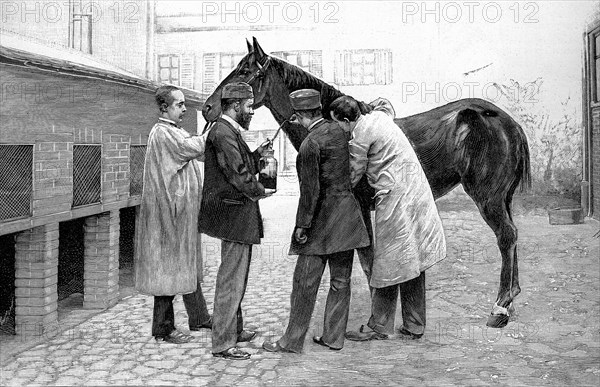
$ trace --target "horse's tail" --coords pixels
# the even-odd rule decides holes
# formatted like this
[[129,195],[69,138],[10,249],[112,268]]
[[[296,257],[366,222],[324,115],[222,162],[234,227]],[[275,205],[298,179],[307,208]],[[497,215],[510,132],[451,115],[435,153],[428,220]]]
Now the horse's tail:
[[520,183],[520,193],[530,189],[532,180],[531,176],[530,161],[530,156],[528,143],[526,135],[522,128],[519,124],[516,124],[519,137],[519,158],[517,168],[517,176]]

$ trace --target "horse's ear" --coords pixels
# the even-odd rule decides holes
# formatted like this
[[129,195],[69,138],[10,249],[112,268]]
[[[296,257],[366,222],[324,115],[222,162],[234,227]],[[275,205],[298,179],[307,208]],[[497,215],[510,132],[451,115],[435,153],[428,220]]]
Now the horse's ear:
[[256,61],[261,62],[264,56],[266,55],[255,37],[253,37],[253,43]]
[[248,51],[248,53],[252,53],[254,50],[252,45],[248,40],[247,38],[246,40]]

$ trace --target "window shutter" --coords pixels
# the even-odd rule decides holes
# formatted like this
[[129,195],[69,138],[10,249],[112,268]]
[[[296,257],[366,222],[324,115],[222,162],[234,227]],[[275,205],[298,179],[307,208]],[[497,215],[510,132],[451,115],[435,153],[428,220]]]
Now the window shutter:
[[384,51],[375,51],[375,83],[380,85],[385,84],[386,74],[385,64],[386,62],[385,58],[386,54]]
[[310,51],[309,56],[310,54],[309,65],[309,72],[314,75],[320,78],[322,78],[322,51],[318,50],[320,51]]
[[335,53],[334,68],[334,82],[339,85],[343,85],[344,66],[343,61],[343,52],[341,51],[336,51]]
[[180,81],[180,85],[185,88],[194,89],[194,55],[185,54],[181,56],[180,63],[180,74],[181,72]]
[[380,50],[375,52],[375,63],[376,75],[375,83],[385,85],[392,83],[392,56],[390,50]]
[[386,84],[392,84],[393,82],[393,58],[392,51],[386,51],[387,55],[387,60],[386,69],[387,67],[386,76]]
[[206,94],[211,94],[217,85],[217,78],[219,77],[217,65],[217,54],[213,53],[208,53],[203,55],[203,76],[202,92]]

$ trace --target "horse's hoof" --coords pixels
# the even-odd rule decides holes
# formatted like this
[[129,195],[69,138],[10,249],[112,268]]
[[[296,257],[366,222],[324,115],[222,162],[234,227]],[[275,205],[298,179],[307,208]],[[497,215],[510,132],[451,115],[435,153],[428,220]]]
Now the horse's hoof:
[[490,314],[487,321],[486,325],[489,327],[496,328],[503,328],[508,324],[509,320],[509,316],[504,314]]
[[514,306],[512,302],[511,302],[508,307],[507,309],[508,311],[509,316],[511,316],[515,314],[515,312],[516,308]]

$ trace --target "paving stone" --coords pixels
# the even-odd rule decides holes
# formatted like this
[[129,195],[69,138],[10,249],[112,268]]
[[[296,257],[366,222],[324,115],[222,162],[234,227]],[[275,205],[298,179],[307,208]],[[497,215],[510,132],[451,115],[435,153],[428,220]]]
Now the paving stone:
[[164,361],[149,361],[145,363],[146,366],[165,370],[170,369],[174,369],[177,365],[176,361],[166,360]]
[[153,368],[142,365],[139,365],[132,369],[132,372],[140,376],[144,377],[152,375],[158,372],[160,372],[155,368]]
[[[83,385],[88,386],[103,386],[111,384],[104,379],[87,379]],[[58,383],[57,381],[57,385],[60,385]]]
[[72,376],[82,377],[85,376],[86,372],[86,370],[82,367],[75,367],[71,368],[62,373],[63,375]]
[[34,368],[25,368],[27,369],[22,369],[20,370],[16,373],[18,377],[25,378],[32,378],[36,376],[37,376],[38,370]]
[[90,370],[110,370],[114,365],[116,360],[110,359],[112,358],[106,358],[108,359],[104,359],[100,360],[89,366]]
[[136,376],[129,371],[120,371],[122,372],[115,373],[110,375],[110,378],[116,381],[131,379],[135,378]]
[[93,371],[95,372],[88,373],[86,376],[86,378],[93,379],[104,379],[106,378],[111,374],[107,371]]
[[[81,383],[81,378],[72,376],[62,376],[57,379],[56,384],[58,386],[69,386],[80,385]],[[92,385],[95,383],[89,383]],[[102,383],[97,383],[100,384]]]

